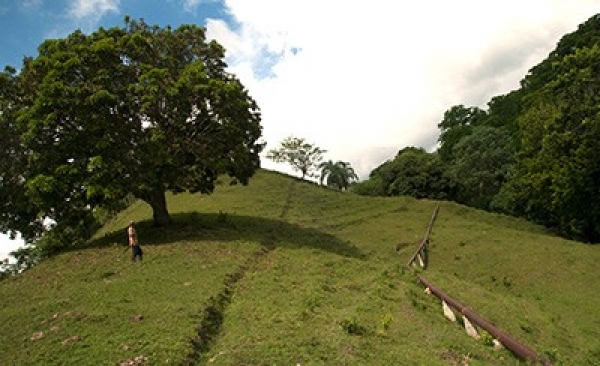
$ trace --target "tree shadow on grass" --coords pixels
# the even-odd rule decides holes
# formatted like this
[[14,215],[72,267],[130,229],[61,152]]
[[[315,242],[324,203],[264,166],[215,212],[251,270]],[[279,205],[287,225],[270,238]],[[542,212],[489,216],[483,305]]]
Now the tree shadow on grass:
[[[295,248],[308,247],[333,253],[351,258],[364,259],[365,255],[355,246],[332,235],[313,228],[306,228],[280,220],[223,213],[180,213],[172,215],[173,223],[164,227],[155,227],[150,219],[136,224],[141,246],[152,245],[164,245],[186,240],[206,240],[223,241],[246,240],[260,243],[269,249],[280,247]],[[107,234],[100,238],[90,241],[86,247],[104,247],[116,244],[127,245],[126,227],[124,229]]]

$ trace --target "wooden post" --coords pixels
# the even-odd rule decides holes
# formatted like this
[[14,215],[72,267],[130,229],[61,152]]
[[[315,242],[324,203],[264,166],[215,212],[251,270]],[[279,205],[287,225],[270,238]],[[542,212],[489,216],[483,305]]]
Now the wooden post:
[[453,311],[452,310],[445,301],[442,300],[442,304],[444,316],[453,322],[456,322],[456,317]]
[[426,268],[428,264],[427,247],[429,240],[429,236],[431,232],[433,224],[437,216],[439,209],[440,204],[438,202],[429,221],[423,240],[419,244],[416,250],[409,260],[407,264],[408,267],[412,266],[418,259],[419,264],[422,268]]
[[544,365],[552,365],[549,361],[539,356],[536,352],[514,339],[467,307],[463,305],[432,285],[429,281],[422,277],[418,276],[419,281],[435,295],[468,319],[469,324],[473,323],[485,330],[496,339],[504,346],[516,355],[533,363],[540,363]]

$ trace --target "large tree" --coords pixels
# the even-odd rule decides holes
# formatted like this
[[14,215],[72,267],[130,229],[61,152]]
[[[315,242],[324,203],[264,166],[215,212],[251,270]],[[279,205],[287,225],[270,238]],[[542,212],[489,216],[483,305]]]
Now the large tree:
[[[36,222],[41,217],[53,220],[59,224],[75,217],[83,218],[93,209],[132,194],[152,206],[154,222],[161,225],[171,222],[164,192],[212,192],[217,175],[228,173],[246,184],[260,164],[259,154],[264,144],[257,142],[261,135],[259,108],[238,79],[226,70],[223,47],[216,42],[207,40],[204,29],[193,25],[183,25],[176,29],[152,26],[126,18],[124,28],[101,29],[88,35],[78,31],[63,39],[46,40],[39,48],[39,56],[26,60],[14,83],[18,86],[13,97],[2,94],[2,130],[9,126],[18,137],[9,150],[17,156],[1,158],[11,162],[11,173],[1,181],[12,179],[20,184],[27,199],[23,202],[10,202],[8,208],[2,212],[2,230],[21,230],[26,222]],[[16,224],[5,217],[26,212]],[[3,197],[15,190],[2,184],[0,193]],[[10,74],[4,73],[4,79],[11,81]],[[12,106],[6,114],[6,105]]]
[[301,179],[308,177],[314,177],[321,161],[323,159],[323,155],[326,151],[308,142],[303,138],[299,138],[291,136],[283,140],[278,148],[269,150],[267,154],[267,158],[276,162],[285,162],[290,164],[293,169],[301,173]]
[[0,139],[0,231],[10,233],[13,238],[19,232],[26,236],[33,236],[43,228],[41,220],[29,219],[36,216],[37,210],[29,201],[25,193],[25,182],[22,169],[27,163],[27,157],[23,146],[20,141],[20,131],[16,122],[17,113],[23,104],[23,98],[19,86],[19,81],[16,70],[11,67],[7,67],[0,75],[0,127],[4,136]]

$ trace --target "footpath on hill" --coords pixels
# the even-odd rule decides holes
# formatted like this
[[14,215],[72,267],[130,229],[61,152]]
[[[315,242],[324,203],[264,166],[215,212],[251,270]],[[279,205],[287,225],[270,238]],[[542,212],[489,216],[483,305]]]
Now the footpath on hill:
[[[186,357],[183,363],[194,364],[203,361],[203,356],[207,354],[218,337],[224,322],[225,314],[234,296],[238,282],[243,279],[248,271],[254,271],[259,267],[260,261],[264,260],[276,246],[277,240],[277,228],[273,232],[267,233],[261,241],[262,247],[256,251],[234,272],[227,275],[220,293],[210,298],[206,307],[200,317],[200,321],[197,327],[197,336],[191,339],[192,349]],[[284,221],[291,204],[293,196],[295,184],[295,180],[291,180],[288,188],[288,192],[285,200],[281,208],[279,218]]]

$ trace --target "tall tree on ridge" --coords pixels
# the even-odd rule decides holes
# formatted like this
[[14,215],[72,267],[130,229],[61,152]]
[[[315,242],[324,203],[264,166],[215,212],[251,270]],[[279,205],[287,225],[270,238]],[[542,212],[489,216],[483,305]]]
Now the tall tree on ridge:
[[[170,222],[165,196],[166,191],[211,193],[218,175],[228,173],[246,184],[260,164],[259,154],[264,146],[258,140],[262,133],[259,108],[238,79],[225,70],[224,49],[216,41],[207,41],[204,28],[193,25],[183,25],[175,29],[152,26],[126,18],[124,28],[100,29],[88,35],[76,31],[64,39],[48,40],[41,44],[37,58],[27,59],[18,77],[19,97],[6,102],[19,108],[1,120],[2,128],[15,124],[26,164],[16,167],[11,179],[19,178],[27,198],[26,202],[11,201],[10,216],[22,211],[29,214],[18,218],[18,224],[0,215],[2,231],[17,231],[41,218],[51,219],[59,225],[74,218],[84,219],[94,208],[132,194],[152,206],[154,222],[161,226]],[[26,239],[33,239],[39,232],[26,232]],[[6,187],[0,185],[0,196],[4,196]]]

